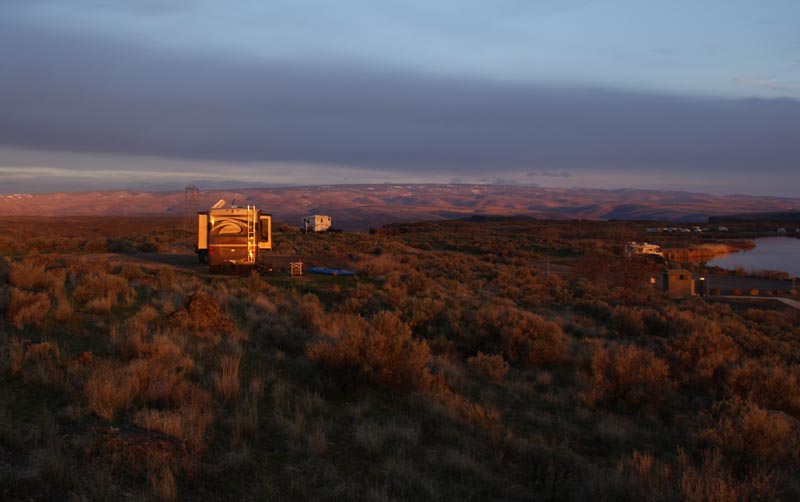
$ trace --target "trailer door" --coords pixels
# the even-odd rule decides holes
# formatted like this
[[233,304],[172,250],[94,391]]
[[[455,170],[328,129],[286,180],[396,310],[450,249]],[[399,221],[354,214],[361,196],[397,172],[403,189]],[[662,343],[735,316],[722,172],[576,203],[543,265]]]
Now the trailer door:
[[259,240],[258,249],[272,249],[271,230],[271,215],[264,215],[263,213],[260,217],[260,225]]

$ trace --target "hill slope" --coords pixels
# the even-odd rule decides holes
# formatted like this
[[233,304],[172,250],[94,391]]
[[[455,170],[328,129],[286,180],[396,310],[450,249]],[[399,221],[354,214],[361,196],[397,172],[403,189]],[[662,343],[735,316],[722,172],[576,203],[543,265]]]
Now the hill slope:
[[336,226],[349,230],[364,230],[389,223],[467,217],[475,214],[520,215],[551,219],[626,219],[684,221],[706,221],[709,216],[739,213],[787,211],[800,206],[800,199],[735,195],[726,196],[681,192],[667,192],[640,190],[606,190],[511,187],[484,185],[338,185],[330,186],[202,191],[192,202],[182,191],[166,192],[142,192],[126,191],[0,195],[0,214],[14,216],[30,215],[47,216],[70,215],[181,215],[208,208],[220,198],[241,205],[252,204],[274,215],[277,221],[296,224],[302,216],[315,213],[331,214]]

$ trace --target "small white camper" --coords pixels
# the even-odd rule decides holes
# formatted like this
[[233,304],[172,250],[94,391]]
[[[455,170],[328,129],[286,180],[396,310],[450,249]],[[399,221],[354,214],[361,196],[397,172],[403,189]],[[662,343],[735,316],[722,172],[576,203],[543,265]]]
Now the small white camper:
[[326,215],[310,215],[302,218],[301,228],[304,233],[312,233],[328,231],[331,227],[331,217]]

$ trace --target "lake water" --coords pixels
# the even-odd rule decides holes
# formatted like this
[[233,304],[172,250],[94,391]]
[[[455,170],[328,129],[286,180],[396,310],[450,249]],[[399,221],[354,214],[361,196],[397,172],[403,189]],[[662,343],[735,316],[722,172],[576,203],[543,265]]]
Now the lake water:
[[754,240],[756,247],[750,250],[718,256],[706,264],[710,266],[718,266],[722,268],[734,270],[737,266],[742,266],[746,271],[773,270],[783,271],[800,278],[800,239],[787,237],[767,237]]

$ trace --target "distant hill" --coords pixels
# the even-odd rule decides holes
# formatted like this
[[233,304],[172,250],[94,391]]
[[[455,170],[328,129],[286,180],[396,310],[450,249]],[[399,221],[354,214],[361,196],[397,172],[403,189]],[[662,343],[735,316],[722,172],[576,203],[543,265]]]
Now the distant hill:
[[711,216],[708,220],[712,222],[751,221],[776,221],[796,222],[800,221],[800,211],[786,211],[783,212],[750,213],[729,215]]
[[696,193],[643,190],[616,190],[570,189],[451,184],[384,184],[380,185],[337,185],[302,187],[202,191],[193,199],[187,197],[183,191],[157,192],[119,191],[0,195],[0,212],[3,216],[116,215],[181,215],[208,208],[220,199],[239,205],[255,205],[263,211],[272,213],[275,221],[298,225],[302,216],[317,213],[331,215],[335,226],[349,231],[362,231],[389,223],[487,216],[515,215],[543,219],[601,219],[656,220],[679,222],[702,222],[725,215],[754,213],[769,214],[800,214],[791,208],[800,207],[800,199],[736,195],[722,196]]

